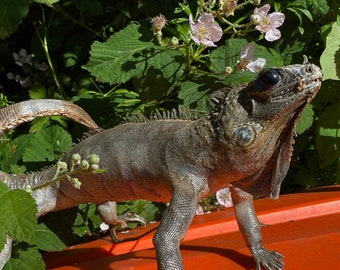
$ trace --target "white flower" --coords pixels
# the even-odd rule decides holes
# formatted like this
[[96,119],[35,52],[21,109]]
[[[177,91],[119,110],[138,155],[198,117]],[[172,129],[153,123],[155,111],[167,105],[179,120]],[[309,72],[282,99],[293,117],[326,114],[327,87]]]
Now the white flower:
[[227,207],[231,207],[233,204],[231,197],[231,194],[229,188],[223,188],[225,189],[218,190],[216,193],[216,198],[219,204],[224,206]]
[[269,41],[273,41],[279,39],[281,36],[281,32],[277,29],[275,29],[279,27],[284,23],[285,17],[284,13],[279,12],[275,12],[268,14],[271,5],[267,4],[259,8],[255,8],[254,13],[251,17],[251,19],[256,25],[256,27],[254,27],[262,33],[265,33],[265,39]]
[[22,66],[25,64],[33,65],[32,64],[32,56],[28,54],[27,53],[26,49],[23,48],[19,50],[19,53],[13,53],[12,55],[14,60],[17,65]]
[[264,66],[266,63],[266,59],[260,58],[254,59],[255,48],[255,44],[253,43],[248,43],[242,47],[240,55],[240,60],[237,66],[238,70],[248,70],[252,72],[257,72],[261,70]]
[[212,14],[203,12],[198,18],[197,23],[194,22],[191,13],[189,17],[190,32],[190,36],[193,41],[198,44],[202,44],[206,46],[215,47],[217,46],[213,43],[220,40],[222,36],[222,28],[217,24],[215,24],[214,18]]

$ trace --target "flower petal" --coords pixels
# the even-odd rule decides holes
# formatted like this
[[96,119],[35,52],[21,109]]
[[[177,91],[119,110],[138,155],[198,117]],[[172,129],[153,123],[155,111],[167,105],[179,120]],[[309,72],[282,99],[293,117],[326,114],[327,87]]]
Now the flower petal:
[[198,23],[203,24],[208,27],[213,25],[214,23],[214,18],[212,14],[203,12],[204,13],[201,13],[198,19]]
[[266,16],[267,16],[268,13],[270,9],[270,4],[267,4],[259,8],[255,8],[254,13],[255,15]]
[[257,72],[261,70],[264,66],[266,63],[266,59],[261,58],[257,58],[256,60],[251,62],[247,65],[247,69],[252,72]]
[[211,29],[211,35],[210,37],[211,41],[216,42],[220,40],[222,36],[222,30],[220,26],[214,24],[212,28]]
[[208,40],[201,40],[201,42],[200,43],[206,46],[211,47],[217,47],[217,45],[215,45],[212,41]]
[[247,58],[252,59],[255,52],[255,46],[253,42],[249,43],[248,43],[243,46],[240,53],[240,59],[242,59]]
[[285,19],[285,15],[282,13],[278,12],[274,12],[270,14],[269,13],[268,17],[271,22],[271,26],[274,28],[278,28],[279,27],[283,24]]
[[270,29],[266,32],[265,39],[268,41],[274,41],[280,39],[281,35],[281,32],[277,29],[274,28]]

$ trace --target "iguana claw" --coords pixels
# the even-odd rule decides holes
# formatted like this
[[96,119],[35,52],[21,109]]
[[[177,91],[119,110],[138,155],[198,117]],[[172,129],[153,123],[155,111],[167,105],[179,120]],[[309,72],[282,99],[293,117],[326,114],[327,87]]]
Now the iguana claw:
[[122,215],[117,215],[116,207],[116,203],[111,201],[110,201],[106,203],[98,206],[98,211],[101,218],[105,223],[109,225],[109,229],[111,238],[114,243],[117,243],[122,241],[117,237],[116,230],[116,226],[119,225],[122,229],[126,229],[128,226],[127,227],[127,222],[139,222],[144,225],[146,225],[146,222],[144,218],[132,212],[127,212]]
[[284,256],[276,251],[268,250],[264,248],[258,250],[253,253],[254,258],[256,262],[256,269],[259,270],[263,269],[270,270],[279,270],[283,269],[284,265],[283,260],[282,260]]

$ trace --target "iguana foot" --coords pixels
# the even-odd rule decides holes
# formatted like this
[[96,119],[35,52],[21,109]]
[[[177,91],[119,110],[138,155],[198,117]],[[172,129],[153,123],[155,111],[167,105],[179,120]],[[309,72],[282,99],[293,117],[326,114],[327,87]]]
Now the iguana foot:
[[256,262],[256,269],[259,270],[263,269],[270,270],[279,270],[283,269],[284,265],[283,260],[282,260],[284,256],[281,254],[275,251],[268,250],[264,248],[263,248],[253,252],[253,255]]
[[127,229],[127,222],[139,222],[144,225],[146,225],[146,222],[144,218],[132,212],[126,212],[125,214],[118,216],[116,210],[116,203],[111,201],[110,201],[106,203],[98,206],[98,211],[101,218],[109,227],[110,235],[113,242],[116,243],[120,242],[119,238],[117,237],[116,230],[116,226],[120,226],[121,229]]
[[[138,222],[144,225],[145,227],[146,223],[146,222],[144,218],[132,212],[126,212],[125,214],[118,216],[119,221],[118,223],[123,230],[128,228],[127,227],[127,222]],[[122,241],[117,237],[116,230],[116,226],[114,225],[110,225],[110,234],[111,238],[114,243],[118,243]]]

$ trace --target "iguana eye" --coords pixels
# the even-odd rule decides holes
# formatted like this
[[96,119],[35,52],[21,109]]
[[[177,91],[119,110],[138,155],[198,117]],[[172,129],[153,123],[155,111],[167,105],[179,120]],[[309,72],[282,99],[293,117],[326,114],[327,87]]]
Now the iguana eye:
[[256,90],[262,91],[267,89],[275,85],[279,82],[280,78],[278,71],[274,70],[267,70],[261,75],[257,78],[255,82],[255,86]]

